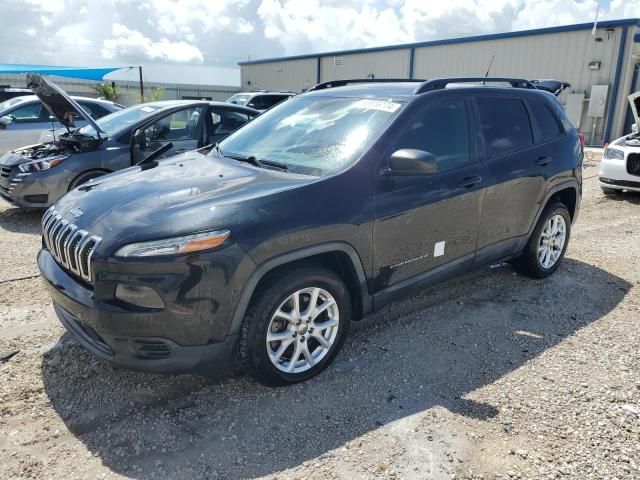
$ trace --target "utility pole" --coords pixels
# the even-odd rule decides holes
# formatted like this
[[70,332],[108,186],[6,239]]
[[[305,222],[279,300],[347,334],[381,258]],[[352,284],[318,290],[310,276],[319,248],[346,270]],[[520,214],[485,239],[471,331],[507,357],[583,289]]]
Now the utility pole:
[[142,73],[142,66],[138,66],[139,73],[139,77],[140,93],[141,103],[144,103],[144,89]]

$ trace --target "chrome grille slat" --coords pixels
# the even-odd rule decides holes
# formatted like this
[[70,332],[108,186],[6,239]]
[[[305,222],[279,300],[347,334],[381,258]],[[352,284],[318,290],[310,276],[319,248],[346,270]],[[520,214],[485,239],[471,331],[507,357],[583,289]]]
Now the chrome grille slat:
[[42,232],[45,246],[60,266],[86,281],[93,282],[93,274],[92,261],[95,250],[101,242],[101,238],[91,234],[65,219],[51,207],[44,215],[42,219]]

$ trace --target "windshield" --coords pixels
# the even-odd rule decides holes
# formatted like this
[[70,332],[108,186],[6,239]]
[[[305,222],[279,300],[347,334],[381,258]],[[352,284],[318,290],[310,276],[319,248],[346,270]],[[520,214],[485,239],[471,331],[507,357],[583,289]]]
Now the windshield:
[[15,97],[4,101],[0,103],[0,111],[2,111],[12,106],[20,103],[24,101],[21,97]]
[[247,94],[236,94],[227,99],[226,103],[231,103],[239,105],[245,105],[248,101],[251,95]]
[[[111,135],[116,132],[151,115],[161,107],[142,104],[114,112],[95,121],[97,124],[106,134]],[[90,125],[86,125],[78,130],[79,134],[90,136],[95,136],[97,131]]]
[[[298,97],[282,103],[257,118],[221,142],[220,147],[222,155],[252,157],[261,160],[282,163],[292,172],[313,175],[326,175],[343,169],[356,161],[377,138],[404,104],[392,101],[356,98],[334,98],[323,96],[311,96],[309,97]],[[216,155],[216,149],[209,154]]]

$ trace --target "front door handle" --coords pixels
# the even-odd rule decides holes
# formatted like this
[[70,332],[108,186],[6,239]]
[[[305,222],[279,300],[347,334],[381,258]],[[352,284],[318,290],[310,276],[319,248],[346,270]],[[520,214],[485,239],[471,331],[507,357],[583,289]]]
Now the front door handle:
[[479,176],[469,176],[471,177],[466,177],[457,184],[461,187],[466,188],[471,188],[481,182],[482,178]]
[[541,156],[543,157],[539,157],[535,162],[536,165],[541,166],[545,166],[551,163],[552,160],[551,157],[545,156]]

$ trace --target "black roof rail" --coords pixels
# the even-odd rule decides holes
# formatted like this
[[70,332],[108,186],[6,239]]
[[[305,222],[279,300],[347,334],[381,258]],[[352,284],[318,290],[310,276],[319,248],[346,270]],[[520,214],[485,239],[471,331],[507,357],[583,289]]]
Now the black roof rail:
[[414,91],[415,94],[419,94],[435,90],[446,88],[446,85],[458,83],[477,83],[494,82],[507,83],[516,88],[536,89],[536,87],[529,81],[524,79],[501,77],[453,77],[451,78],[440,78],[427,80]]
[[414,82],[423,83],[426,81],[422,79],[391,78],[382,78],[380,79],[357,79],[335,80],[320,83],[314,86],[307,90],[307,92],[320,90],[344,86],[351,84],[366,83],[383,83]]

